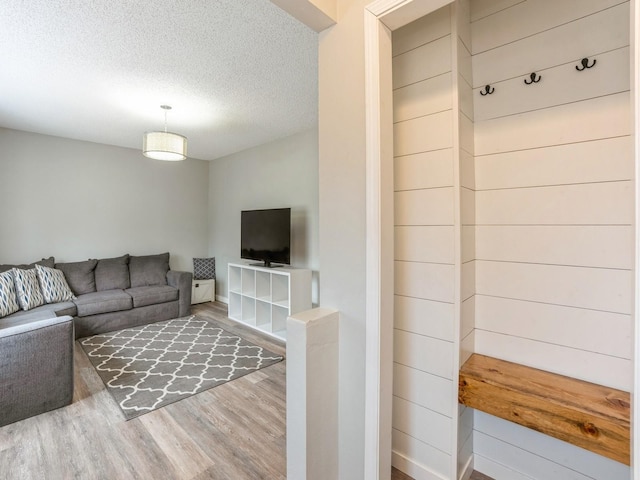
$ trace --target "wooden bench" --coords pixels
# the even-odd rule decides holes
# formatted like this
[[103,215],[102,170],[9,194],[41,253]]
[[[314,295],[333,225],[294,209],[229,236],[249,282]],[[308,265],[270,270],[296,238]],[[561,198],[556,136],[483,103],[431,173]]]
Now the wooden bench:
[[478,354],[473,354],[462,367],[459,376],[459,403],[516,423],[562,440],[628,465],[630,464],[630,393]]

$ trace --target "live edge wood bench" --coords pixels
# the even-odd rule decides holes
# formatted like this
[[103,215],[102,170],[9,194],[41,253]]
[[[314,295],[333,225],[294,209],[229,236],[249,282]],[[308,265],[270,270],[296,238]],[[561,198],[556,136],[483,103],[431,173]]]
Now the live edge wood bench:
[[465,405],[554,437],[625,464],[630,465],[630,393],[478,354],[473,354],[462,367],[459,376],[459,402]]

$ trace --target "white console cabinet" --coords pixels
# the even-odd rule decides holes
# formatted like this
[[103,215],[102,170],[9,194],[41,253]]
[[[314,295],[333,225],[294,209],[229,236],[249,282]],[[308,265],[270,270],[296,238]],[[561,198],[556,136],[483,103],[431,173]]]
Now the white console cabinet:
[[215,279],[209,279],[207,280],[192,280],[192,295],[191,304],[196,304],[206,302],[211,302],[215,301]]
[[240,322],[281,339],[286,340],[286,323],[288,316],[311,308],[311,270],[305,269],[283,268],[268,268],[243,264],[228,264],[228,286],[229,318]]

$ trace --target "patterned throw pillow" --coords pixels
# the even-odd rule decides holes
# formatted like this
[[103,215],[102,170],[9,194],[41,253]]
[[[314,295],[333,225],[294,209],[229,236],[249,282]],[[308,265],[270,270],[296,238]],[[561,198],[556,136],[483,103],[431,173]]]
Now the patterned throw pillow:
[[0,318],[1,318],[14,313],[20,309],[16,299],[15,289],[13,277],[11,272],[9,271],[0,274]]
[[65,278],[64,273],[60,270],[36,265],[36,271],[39,283],[44,298],[45,304],[69,301],[76,298],[73,294]]
[[196,280],[216,279],[215,264],[215,257],[210,258],[193,258],[194,269],[194,273],[193,278]]
[[44,299],[40,289],[35,268],[28,270],[22,270],[14,267],[11,271],[13,275],[16,291],[16,296],[20,307],[24,310],[28,310],[44,304]]

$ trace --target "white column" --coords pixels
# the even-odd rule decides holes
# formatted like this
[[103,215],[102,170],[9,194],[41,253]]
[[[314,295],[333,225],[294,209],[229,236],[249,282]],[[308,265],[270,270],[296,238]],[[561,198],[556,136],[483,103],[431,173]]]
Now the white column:
[[338,329],[339,311],[327,308],[316,308],[290,316],[287,321],[287,347],[286,351],[287,373],[286,389],[287,405],[287,478],[291,480],[329,480],[338,478]]

